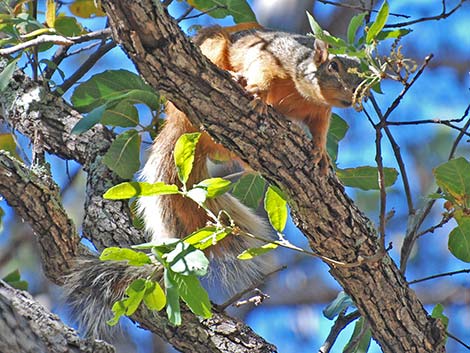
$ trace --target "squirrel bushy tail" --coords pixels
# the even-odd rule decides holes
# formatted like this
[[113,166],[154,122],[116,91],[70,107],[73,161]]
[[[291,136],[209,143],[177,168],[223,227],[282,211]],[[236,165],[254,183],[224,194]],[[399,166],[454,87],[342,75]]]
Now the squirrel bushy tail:
[[[204,210],[192,200],[178,195],[148,196],[139,198],[138,202],[140,213],[143,217],[147,233],[152,236],[152,240],[156,241],[168,238],[182,238],[205,226],[210,219]],[[208,248],[206,253],[211,261],[208,278],[230,293],[244,288],[259,279],[269,266],[262,257],[247,261],[240,261],[235,257],[248,248],[263,245],[260,241],[241,235],[230,235],[212,247]],[[167,107],[167,119],[164,127],[155,140],[147,162],[141,173],[141,179],[151,183],[162,181],[169,184],[179,184],[173,154],[174,147],[178,138],[184,133],[196,131],[189,122],[184,114],[169,103]],[[236,198],[227,193],[212,199],[208,199],[205,204],[216,216],[222,209],[230,216],[236,226],[245,232],[268,238],[272,236],[273,232],[264,219],[256,215],[251,209],[244,205]],[[188,187],[210,177],[207,167],[207,159],[212,157],[226,159],[233,157],[229,151],[214,142],[206,133],[202,133],[197,146],[193,168],[189,179],[187,183]]]

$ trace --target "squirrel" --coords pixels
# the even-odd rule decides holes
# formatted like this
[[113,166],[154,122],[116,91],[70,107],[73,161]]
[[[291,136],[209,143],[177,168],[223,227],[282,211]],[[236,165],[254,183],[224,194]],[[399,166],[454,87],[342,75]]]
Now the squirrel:
[[[350,57],[330,54],[326,43],[311,36],[305,36],[265,29],[257,24],[248,23],[223,28],[216,26],[200,30],[194,41],[200,48],[203,54],[219,67],[230,72],[254,97],[254,101],[261,101],[282,113],[290,120],[304,123],[310,131],[314,145],[321,151],[316,161],[322,174],[328,172],[330,161],[325,147],[332,106],[347,107],[352,104],[354,91],[362,80],[348,69],[359,67],[359,61]],[[118,262],[101,262],[97,259],[88,259],[81,262],[77,269],[69,278],[66,291],[89,334],[99,337],[102,329],[101,322],[107,321],[96,316],[110,317],[110,308],[115,301],[120,300],[127,285],[134,279],[148,276],[153,270],[144,266],[136,270]],[[169,238],[182,238],[205,226],[209,219],[204,211],[193,201],[180,195],[146,196],[138,199],[139,209],[144,221],[146,231],[153,241]],[[249,261],[241,261],[236,258],[244,249],[262,244],[249,238],[230,235],[209,249],[207,255],[212,261],[209,276],[219,281],[221,286],[233,292],[237,289],[242,289],[260,279],[270,266],[261,256]],[[173,157],[174,144],[182,134],[198,131],[183,113],[169,101],[166,108],[166,122],[153,144],[147,161],[140,174],[140,180],[152,183],[160,181],[172,184],[179,184]],[[230,215],[237,226],[249,233],[272,237],[273,232],[265,220],[228,193],[206,201],[206,206],[216,214],[223,209]],[[206,132],[202,132],[196,150],[193,169],[187,184],[191,185],[210,177],[207,166],[207,159],[229,159],[234,157],[230,151],[212,140]],[[82,298],[84,287],[88,297]]]

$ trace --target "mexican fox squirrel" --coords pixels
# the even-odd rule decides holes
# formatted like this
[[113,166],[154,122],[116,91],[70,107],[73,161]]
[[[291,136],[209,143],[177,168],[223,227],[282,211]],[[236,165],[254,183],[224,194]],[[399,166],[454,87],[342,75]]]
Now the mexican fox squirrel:
[[[317,162],[322,173],[326,173],[331,164],[326,150],[326,141],[332,106],[346,107],[352,104],[354,91],[361,79],[356,74],[348,72],[348,68],[357,68],[360,62],[349,57],[329,55],[326,43],[311,37],[262,29],[259,25],[246,29],[252,24],[243,24],[226,28],[216,26],[201,30],[195,39],[203,54],[219,67],[231,72],[256,98],[272,106],[292,120],[303,122],[309,128],[314,144],[321,151]],[[182,238],[205,226],[209,220],[207,213],[193,201],[179,195],[142,197],[138,201],[147,231],[154,241],[170,238]],[[185,114],[178,110],[172,103],[168,103],[166,112],[167,118],[163,129],[155,140],[147,162],[141,173],[142,180],[152,183],[159,181],[179,184],[173,157],[173,151],[176,141],[182,134],[199,130],[190,124]],[[249,247],[261,245],[249,238],[231,235],[209,249],[208,255],[215,260],[213,274],[220,279],[221,285],[230,289],[242,288],[258,278],[266,268],[263,260],[239,261],[235,257]],[[215,214],[224,209],[232,218],[235,224],[248,233],[269,236],[272,232],[263,220],[229,194],[225,194],[214,199],[207,200],[206,205]],[[211,139],[207,133],[203,132],[197,146],[193,170],[187,185],[191,186],[209,177],[207,159],[231,159],[232,153]]]
[[[329,55],[326,43],[311,37],[263,29],[258,25],[243,24],[225,28],[216,26],[201,30],[194,40],[204,55],[220,68],[230,71],[256,99],[272,106],[291,120],[303,122],[310,130],[314,144],[321,152],[317,161],[323,174],[328,170],[330,163],[326,150],[326,141],[332,106],[346,107],[351,105],[354,91],[360,82],[357,75],[350,73],[347,69],[359,67],[359,62],[349,57]],[[100,262],[97,258],[83,261],[69,279],[67,287],[68,294],[80,315],[88,334],[98,336],[105,327],[101,326],[111,314],[109,309],[114,302],[121,299],[126,285],[134,279],[149,276],[155,269],[143,267],[130,268],[118,262]],[[182,238],[205,226],[209,220],[204,210],[193,201],[178,195],[140,197],[138,201],[148,235],[154,242],[167,238]],[[260,278],[271,267],[262,256],[249,261],[241,261],[236,258],[242,251],[250,247],[263,245],[253,239],[236,235],[230,235],[211,248],[207,254],[211,259],[210,278],[219,280],[221,286],[231,291],[242,289]],[[166,110],[167,118],[150,151],[148,160],[141,172],[141,180],[151,183],[161,181],[171,184],[179,184],[173,154],[175,143],[182,134],[197,131],[183,112],[179,111],[172,103],[168,103]],[[270,238],[273,232],[264,219],[260,217],[234,197],[226,193],[216,198],[206,200],[206,206],[216,215],[221,209],[228,213],[236,225],[246,232]],[[189,187],[208,177],[207,159],[233,158],[231,152],[212,140],[208,134],[203,132],[197,145],[193,169],[187,184]],[[89,297],[78,297],[85,289]]]

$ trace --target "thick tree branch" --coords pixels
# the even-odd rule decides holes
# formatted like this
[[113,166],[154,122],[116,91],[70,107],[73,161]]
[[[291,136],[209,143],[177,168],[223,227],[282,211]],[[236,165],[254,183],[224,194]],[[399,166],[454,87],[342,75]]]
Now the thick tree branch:
[[[376,232],[367,218],[361,213],[344,192],[343,187],[335,176],[321,177],[313,163],[312,145],[301,130],[283,120],[281,116],[269,109],[268,114],[258,115],[249,109],[250,99],[236,83],[214,66],[210,64],[186,38],[158,1],[145,0],[116,2],[105,0],[104,5],[109,16],[114,33],[141,73],[153,87],[160,89],[180,109],[186,113],[195,126],[202,126],[216,139],[235,152],[253,168],[259,171],[270,181],[279,185],[287,194],[291,200],[293,218],[309,240],[311,247],[324,256],[344,262],[353,262],[377,254],[380,248]],[[444,330],[439,322],[430,318],[390,257],[386,253],[381,260],[352,268],[332,267],[330,271],[355,302],[361,314],[370,323],[373,334],[385,352],[444,352]]]
[[0,280],[0,352],[10,352],[33,353],[42,352],[59,353],[66,352],[87,353],[91,352],[96,353],[114,353],[114,348],[106,343],[98,340],[80,338],[77,332],[63,324],[56,315],[52,314],[45,308],[33,299],[28,293],[14,289],[4,282]]
[[[109,146],[113,136],[103,127],[98,126],[88,133],[80,135],[70,135],[70,130],[80,118],[80,114],[71,109],[61,98],[45,93],[38,84],[33,82],[22,73],[17,71],[10,86],[0,98],[0,102],[3,106],[3,119],[11,124],[28,137],[32,138],[36,129],[48,137],[44,147],[50,153],[84,162],[84,168],[88,171],[86,213],[84,232],[94,243],[100,249],[107,246],[127,246],[145,241],[143,235],[133,228],[129,219],[127,203],[103,200],[102,195],[106,189],[122,181],[101,163],[101,155],[107,150],[102,146]],[[47,173],[31,170],[5,153],[0,151],[0,193],[22,218],[31,225],[38,236],[45,273],[55,284],[63,284],[64,277],[73,269],[74,263],[78,255],[88,253],[86,248],[78,244],[79,239],[75,228],[60,205],[59,189],[50,180]],[[267,353],[276,352],[276,348],[257,335],[247,326],[240,321],[221,313],[215,313],[213,319],[201,321],[185,308],[184,321],[180,327],[175,327],[170,324],[163,313],[156,314],[143,311],[133,317],[140,325],[157,334],[183,352],[193,352],[197,347],[201,352],[228,353]],[[125,287],[127,283],[119,283]]]

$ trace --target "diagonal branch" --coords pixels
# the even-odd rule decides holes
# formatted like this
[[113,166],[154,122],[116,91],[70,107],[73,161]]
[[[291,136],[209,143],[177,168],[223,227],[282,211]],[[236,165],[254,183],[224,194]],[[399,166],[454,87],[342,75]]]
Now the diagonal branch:
[[[344,192],[343,187],[335,176],[321,177],[313,162],[312,151],[314,147],[299,128],[287,123],[279,114],[270,109],[266,114],[256,115],[250,108],[250,99],[237,83],[229,79],[229,75],[208,62],[184,35],[159,2],[148,0],[125,0],[118,2],[103,0],[114,34],[150,85],[161,90],[179,109],[186,113],[193,124],[199,127],[203,126],[214,138],[236,153],[254,169],[262,173],[270,182],[278,184],[286,193],[291,201],[293,219],[308,239],[312,248],[323,256],[347,263],[376,254],[381,249],[376,233],[369,220],[361,213]],[[382,259],[353,268],[331,267],[331,273],[345,289],[355,302],[361,315],[370,323],[373,334],[385,353],[396,352],[444,352],[444,341],[445,333],[440,322],[429,317],[413,291],[409,287],[397,267],[387,254]]]

